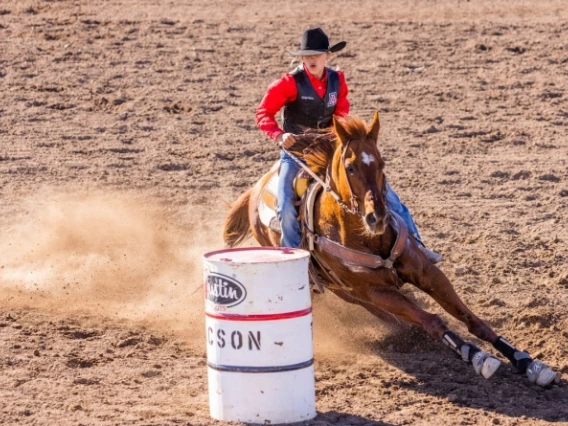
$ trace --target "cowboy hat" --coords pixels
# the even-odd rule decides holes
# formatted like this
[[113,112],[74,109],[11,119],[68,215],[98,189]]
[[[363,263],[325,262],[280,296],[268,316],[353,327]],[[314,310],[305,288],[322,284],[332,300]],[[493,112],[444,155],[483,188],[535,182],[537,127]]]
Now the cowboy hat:
[[332,46],[330,46],[328,37],[321,28],[309,28],[304,31],[301,39],[300,50],[295,52],[286,51],[293,56],[303,56],[316,55],[328,52],[336,52],[341,50],[346,46],[347,42],[342,41]]

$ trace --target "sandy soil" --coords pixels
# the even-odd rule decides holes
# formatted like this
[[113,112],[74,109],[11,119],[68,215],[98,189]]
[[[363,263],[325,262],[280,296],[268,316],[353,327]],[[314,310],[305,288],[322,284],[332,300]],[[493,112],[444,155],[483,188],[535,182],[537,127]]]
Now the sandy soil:
[[[302,30],[309,24],[322,26],[335,41],[348,40],[348,48],[332,61],[347,74],[353,113],[367,119],[379,109],[382,122],[380,142],[390,180],[413,212],[426,242],[446,256],[441,267],[470,306],[511,341],[563,373],[568,373],[568,51],[566,41],[568,7],[564,1],[370,1],[318,2],[316,8],[294,0],[283,4],[256,0],[200,1],[2,0],[0,10],[0,425],[216,425],[208,411],[200,255],[221,246],[220,226],[228,203],[258,178],[279,155],[254,125],[254,111],[268,84],[290,68],[284,49],[296,47]],[[505,363],[489,382],[421,332],[389,330],[359,309],[350,307],[326,294],[314,300],[317,403],[318,415],[309,425],[400,425],[404,424],[519,425],[568,424],[568,388],[565,380],[550,389],[537,389]],[[441,314],[439,306],[415,293],[425,308]],[[468,331],[444,316],[464,336]]]

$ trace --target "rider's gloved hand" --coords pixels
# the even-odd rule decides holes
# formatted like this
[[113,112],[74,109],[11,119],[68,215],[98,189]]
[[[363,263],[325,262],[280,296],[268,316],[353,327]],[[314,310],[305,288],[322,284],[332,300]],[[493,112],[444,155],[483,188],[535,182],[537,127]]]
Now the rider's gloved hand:
[[297,139],[297,135],[290,133],[283,133],[278,137],[277,142],[279,146],[285,149],[289,149],[293,146]]

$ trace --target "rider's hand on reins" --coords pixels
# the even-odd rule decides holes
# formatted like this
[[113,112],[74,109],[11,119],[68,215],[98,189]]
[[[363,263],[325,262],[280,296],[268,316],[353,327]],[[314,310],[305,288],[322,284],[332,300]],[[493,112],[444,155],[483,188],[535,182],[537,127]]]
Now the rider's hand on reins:
[[295,143],[297,140],[297,135],[290,133],[283,133],[278,137],[277,142],[280,147],[284,149],[288,149],[292,147]]

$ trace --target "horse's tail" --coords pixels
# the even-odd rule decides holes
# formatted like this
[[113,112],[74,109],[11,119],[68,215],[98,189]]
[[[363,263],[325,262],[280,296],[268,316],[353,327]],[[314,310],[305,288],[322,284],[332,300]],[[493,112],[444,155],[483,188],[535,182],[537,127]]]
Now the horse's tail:
[[249,202],[253,188],[251,188],[244,193],[232,204],[224,225],[223,237],[225,244],[231,247],[237,246],[249,237],[251,233],[251,229],[248,212],[249,206]]

